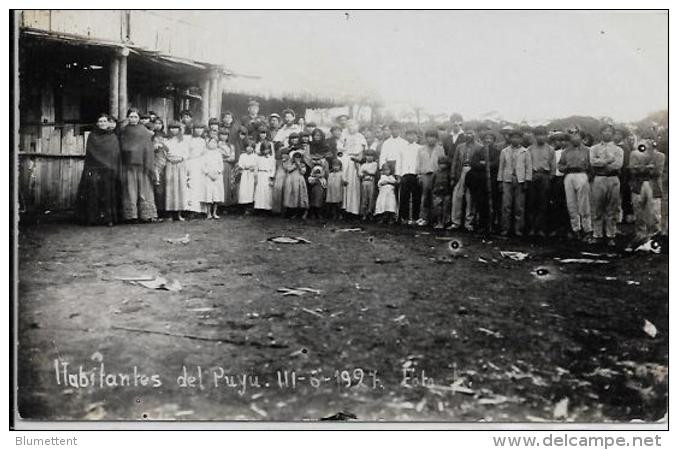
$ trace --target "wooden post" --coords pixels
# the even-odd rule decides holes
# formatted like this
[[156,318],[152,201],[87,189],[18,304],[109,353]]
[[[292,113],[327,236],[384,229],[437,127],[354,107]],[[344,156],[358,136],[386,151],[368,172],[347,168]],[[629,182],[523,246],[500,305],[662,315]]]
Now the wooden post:
[[218,118],[219,114],[219,97],[218,93],[219,87],[219,74],[217,70],[213,69],[210,73],[210,88],[209,111],[209,118],[215,117]]
[[119,68],[120,64],[117,55],[113,54],[111,57],[110,66],[109,89],[109,105],[110,103],[109,111],[112,116],[119,117]]
[[[120,50],[119,67],[119,90],[118,95],[119,101],[118,105],[119,114],[125,117],[128,109],[128,100],[127,77],[127,56],[129,55],[129,51],[126,47]],[[123,117],[119,117],[119,121],[123,119]]]
[[209,104],[210,98],[210,91],[211,81],[209,77],[205,76],[201,81],[201,117],[200,121],[206,124],[209,118],[210,108]]

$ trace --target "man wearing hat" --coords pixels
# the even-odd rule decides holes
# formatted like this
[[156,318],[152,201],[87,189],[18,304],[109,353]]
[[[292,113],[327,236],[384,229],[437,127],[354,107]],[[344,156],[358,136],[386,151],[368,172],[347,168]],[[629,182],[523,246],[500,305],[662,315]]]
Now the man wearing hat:
[[590,161],[594,177],[593,179],[591,197],[593,213],[593,237],[594,243],[599,243],[605,236],[609,246],[616,246],[615,238],[617,231],[617,222],[619,218],[619,210],[621,201],[620,194],[620,181],[619,176],[623,165],[624,153],[622,149],[613,142],[614,132],[614,127],[609,124],[603,126],[601,130],[602,142],[591,147],[590,152]]
[[273,113],[269,115],[268,123],[269,125],[269,130],[270,138],[274,141],[275,141],[275,137],[280,127],[281,119],[280,115],[276,113]]
[[589,148],[583,145],[583,133],[577,127],[568,128],[569,144],[562,154],[557,166],[558,170],[564,173],[564,185],[571,229],[570,237],[578,237],[588,243],[592,242],[590,235],[592,229],[591,224],[590,191],[589,177],[590,163]]
[[501,235],[506,236],[510,232],[512,219],[515,236],[522,236],[525,219],[525,193],[527,189],[527,184],[532,178],[532,160],[529,152],[523,145],[523,134],[518,130],[512,130],[509,134],[510,145],[501,151],[497,177],[502,193],[502,211],[501,215],[502,227]]
[[419,217],[416,223],[419,226],[427,226],[431,219],[430,215],[433,200],[432,196],[433,178],[438,169],[438,160],[445,155],[442,147],[438,142],[438,135],[437,130],[432,128],[425,132],[425,145],[420,146],[417,164],[418,181],[420,186],[421,196],[419,213]]
[[549,135],[549,141],[554,149],[556,169],[555,176],[552,181],[551,186],[551,191],[548,217],[549,221],[550,236],[555,236],[562,232],[566,232],[570,227],[564,185],[564,175],[557,167],[559,161],[565,148],[567,147],[569,138],[565,132],[558,130],[554,130]]
[[260,122],[259,117],[259,110],[260,106],[258,101],[254,99],[249,99],[248,104],[248,114],[243,116],[241,119],[241,124],[247,128],[249,134],[253,134]]
[[454,152],[454,157],[452,158],[451,177],[454,186],[452,197],[452,223],[449,228],[453,230],[458,229],[463,225],[467,231],[472,231],[475,212],[472,201],[471,192],[466,183],[466,177],[471,168],[471,156],[477,149],[481,147],[476,141],[474,130],[466,130],[462,143],[458,138],[457,143],[459,143]]
[[282,147],[286,147],[289,145],[288,142],[289,136],[293,133],[300,133],[301,131],[299,127],[295,123],[295,113],[292,109],[288,108],[283,110],[282,114],[283,118],[283,124],[278,130],[273,140],[276,143],[281,143],[277,145],[282,145]]
[[635,231],[637,239],[645,239],[649,236],[661,231],[661,219],[662,179],[666,158],[664,154],[656,150],[651,141],[641,140],[635,150],[631,152],[629,159],[629,171],[635,219]]
[[547,215],[550,198],[551,183],[556,171],[555,151],[552,146],[547,143],[547,139],[548,133],[546,127],[540,126],[535,128],[534,133],[534,143],[527,148],[530,153],[532,164],[532,180],[528,192],[528,211],[530,235],[538,234],[541,237],[545,237],[547,228]]
[[478,216],[478,223],[481,233],[489,234],[498,223],[499,213],[501,209],[501,198],[497,184],[497,179],[500,153],[496,145],[496,136],[490,129],[481,131],[482,147],[477,148],[471,156],[471,169],[467,175],[466,182],[470,190],[473,203]]
[[634,144],[627,141],[630,134],[624,127],[615,127],[615,132],[613,140],[615,144],[623,150],[624,154],[624,160],[620,175],[620,192],[621,198],[619,222],[633,223],[633,208],[631,199],[630,180],[630,176],[628,170],[630,154],[634,148]]

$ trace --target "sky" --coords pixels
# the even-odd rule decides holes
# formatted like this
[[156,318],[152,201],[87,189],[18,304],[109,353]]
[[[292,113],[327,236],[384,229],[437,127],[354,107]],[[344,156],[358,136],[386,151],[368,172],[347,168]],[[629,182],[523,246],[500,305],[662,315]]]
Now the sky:
[[215,57],[233,72],[259,76],[259,84],[271,87],[272,92],[301,91],[323,95],[377,95],[390,108],[405,105],[420,107],[431,113],[459,112],[468,119],[492,116],[514,121],[537,122],[576,114],[630,121],[641,119],[651,112],[668,108],[668,15],[661,11],[259,11],[194,11],[181,13],[190,15],[190,20],[213,31]]

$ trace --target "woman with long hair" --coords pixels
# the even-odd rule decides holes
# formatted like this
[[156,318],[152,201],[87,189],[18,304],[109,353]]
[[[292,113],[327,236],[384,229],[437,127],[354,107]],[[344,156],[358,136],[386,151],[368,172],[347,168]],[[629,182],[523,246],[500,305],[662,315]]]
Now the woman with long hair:
[[77,193],[75,210],[78,221],[87,225],[106,225],[111,226],[118,221],[118,186],[120,171],[120,148],[118,138],[114,131],[110,126],[110,115],[102,113],[98,118],[93,131],[88,136],[83,170]]
[[157,211],[155,207],[152,177],[154,172],[154,148],[151,139],[151,135],[144,125],[140,125],[140,114],[137,108],[129,108],[127,115],[127,124],[120,132],[120,142],[122,166],[121,176],[122,182],[122,214],[123,220],[139,220],[149,222],[157,221]]

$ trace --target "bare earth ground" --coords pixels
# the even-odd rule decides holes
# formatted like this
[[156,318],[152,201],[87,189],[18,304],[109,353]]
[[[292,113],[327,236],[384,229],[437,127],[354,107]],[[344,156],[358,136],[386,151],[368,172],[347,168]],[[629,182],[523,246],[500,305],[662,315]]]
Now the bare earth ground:
[[[607,264],[562,264],[553,258],[582,257],[581,251],[607,252],[560,241],[537,242],[459,235],[464,247],[456,257],[447,250],[449,234],[368,224],[359,232],[336,231],[353,224],[291,221],[274,218],[228,216],[221,220],[94,228],[59,222],[22,225],[19,241],[19,403],[23,419],[111,420],[316,420],[344,411],[360,420],[495,421],[657,421],[666,415],[668,375],[668,255],[632,254],[609,257]],[[150,289],[114,278],[150,273],[179,281],[184,288],[178,292]],[[79,365],[95,377],[95,387],[66,386],[61,373],[58,384],[54,362],[68,363],[67,373],[77,374]],[[214,375],[257,375],[260,387],[227,387],[221,377],[214,386]],[[266,238],[279,235],[302,236],[311,244],[274,244]],[[134,366],[139,376],[158,374],[162,386],[135,386]],[[183,366],[189,376],[196,376],[200,365],[203,386],[180,387]],[[425,373],[427,386],[403,386],[403,368],[415,377]],[[106,382],[129,374],[129,385],[114,387],[99,385],[102,362]],[[525,251],[530,256],[522,262],[500,257],[499,250]],[[276,291],[282,287],[307,287],[321,291],[285,296]],[[646,319],[659,330],[654,339],[642,330]],[[163,240],[190,234],[189,244],[171,244]],[[287,386],[279,386],[277,373],[287,370]],[[530,273],[542,265],[549,273],[543,278]]]

